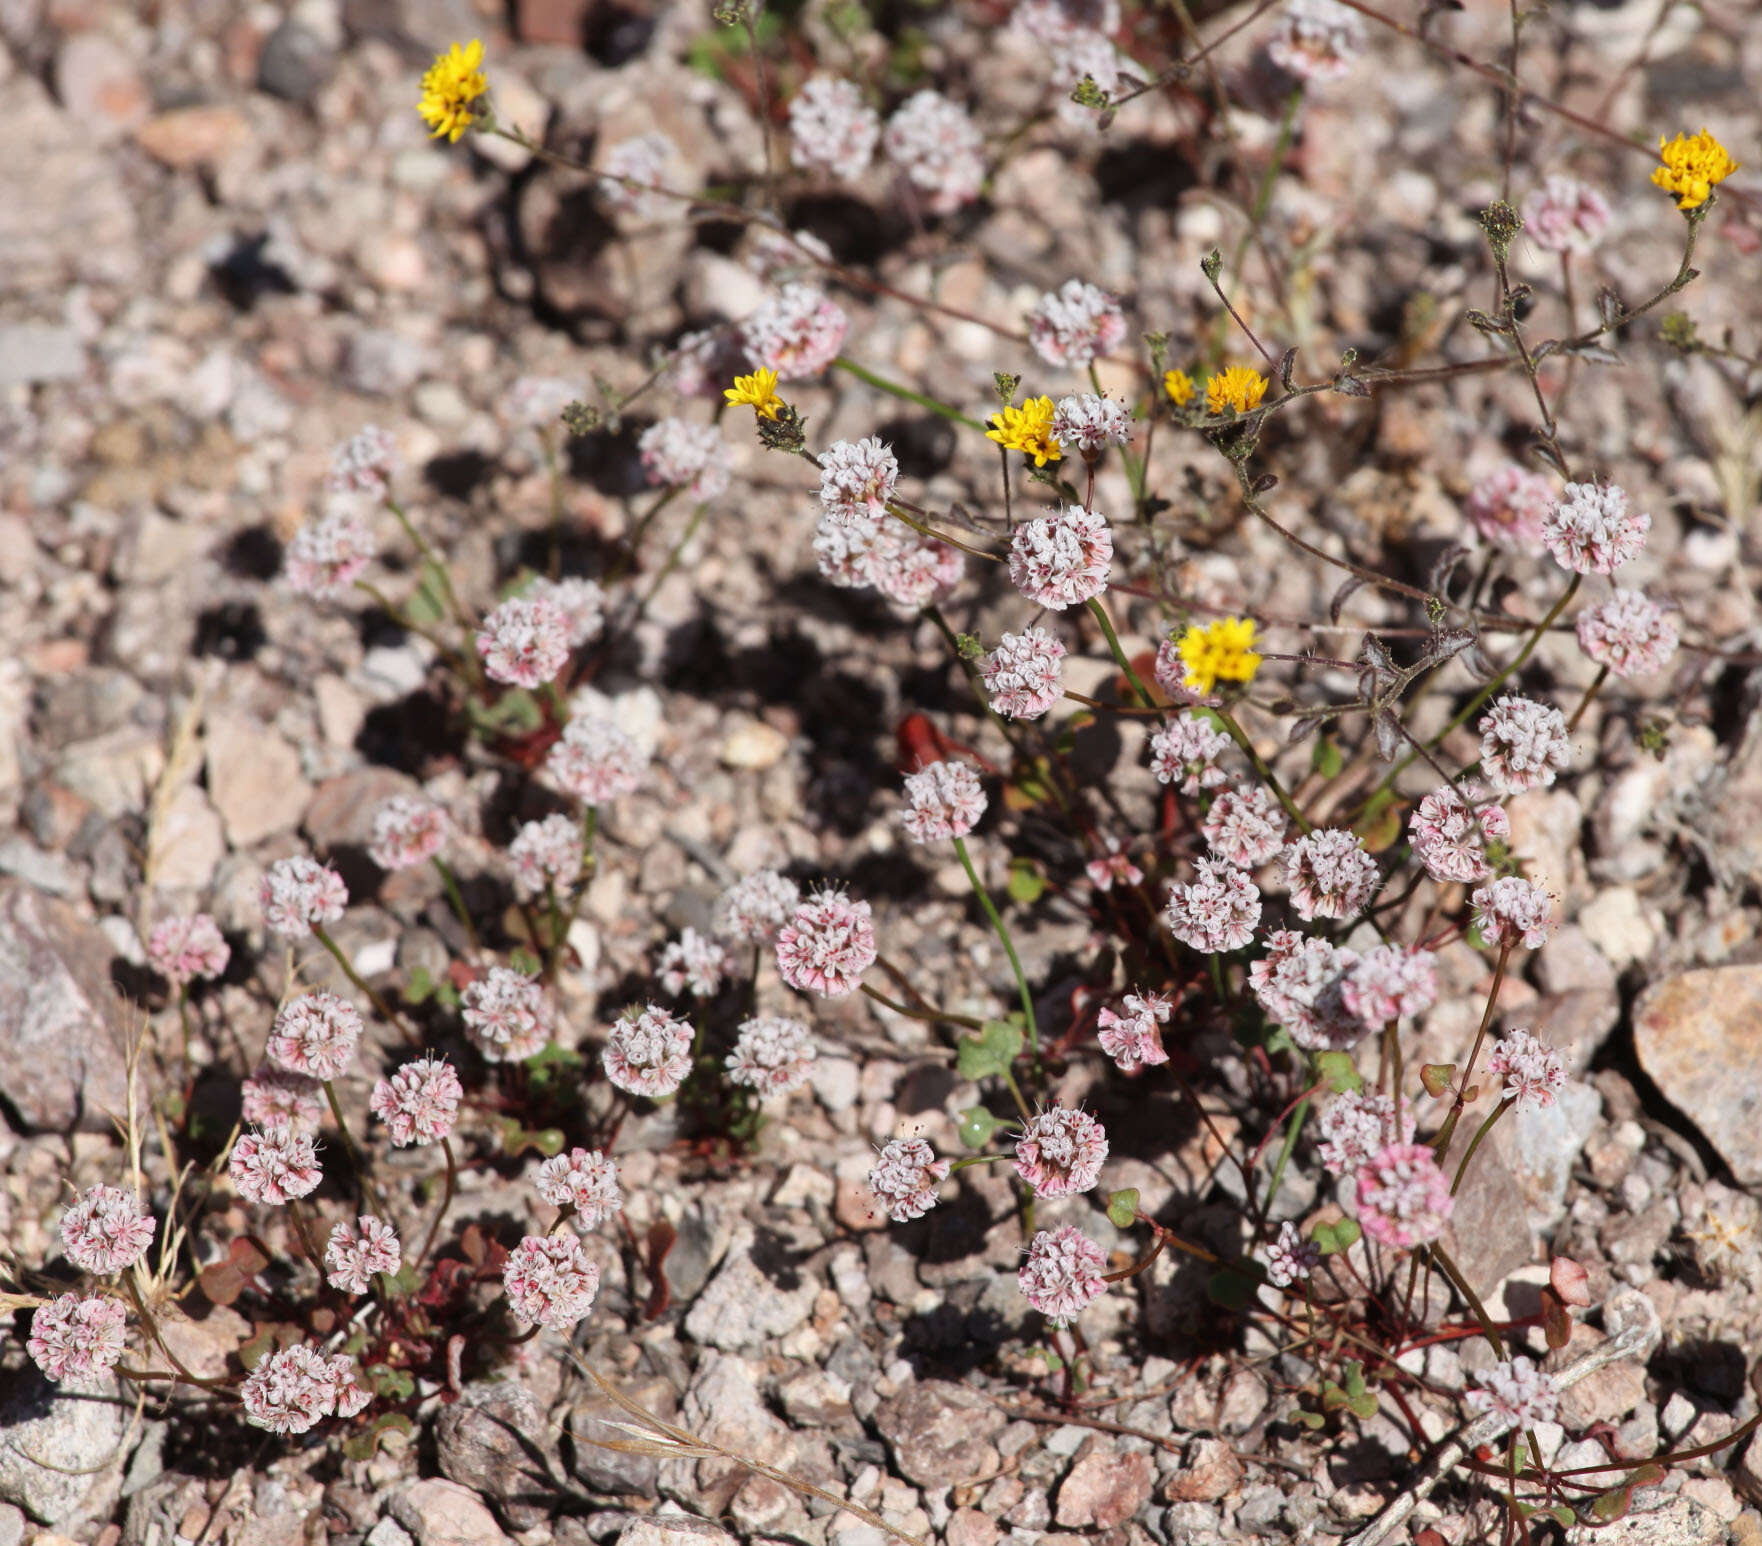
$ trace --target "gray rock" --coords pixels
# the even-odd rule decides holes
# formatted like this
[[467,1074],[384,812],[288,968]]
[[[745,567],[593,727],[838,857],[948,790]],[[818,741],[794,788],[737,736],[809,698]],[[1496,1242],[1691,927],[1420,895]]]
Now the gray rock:
[[108,977],[113,950],[103,933],[67,906],[16,880],[0,880],[0,1056],[6,1102],[29,1129],[111,1131],[111,1116],[123,1114],[127,1098],[125,1010]]
[[485,1496],[513,1529],[526,1529],[546,1516],[557,1492],[560,1469],[551,1430],[539,1401],[523,1384],[506,1380],[471,1386],[459,1401],[443,1409],[436,1427],[438,1460],[444,1476]]
[[85,369],[85,351],[76,334],[69,328],[39,323],[22,322],[0,327],[0,390],[39,383],[80,379]]
[[203,1479],[182,1473],[171,1472],[161,1474],[128,1496],[120,1546],[164,1546],[178,1535],[184,1517],[195,1507],[208,1501]]
[[485,1503],[470,1489],[448,1480],[430,1479],[415,1482],[390,1502],[390,1515],[413,1536],[418,1546],[503,1546],[508,1540]]
[[1686,1114],[1723,1156],[1742,1185],[1762,1183],[1762,965],[1735,965],[1682,972],[1652,984],[1636,1004],[1633,1016],[1635,1048],[1642,1066],[1668,1100]]
[[1650,1490],[1637,1493],[1630,1513],[1609,1527],[1581,1528],[1569,1532],[1568,1539],[1575,1546],[1722,1546],[1727,1539],[1726,1526],[1712,1510],[1687,1497]]
[[1564,1087],[1550,1107],[1512,1112],[1493,1130],[1494,1146],[1505,1161],[1522,1194],[1531,1227],[1545,1235],[1561,1220],[1570,1173],[1601,1117],[1602,1099],[1589,1084],[1571,1083]]
[[681,1516],[637,1518],[628,1523],[617,1537],[617,1546],[733,1546],[735,1538],[727,1531],[709,1521]]
[[21,1546],[26,1534],[29,1522],[22,1511],[10,1503],[0,1504],[0,1546]]
[[364,1538],[364,1546],[413,1546],[413,1538],[407,1530],[389,1515],[382,1518],[369,1530]]
[[[603,1441],[623,1441],[631,1436],[614,1424],[630,1420],[628,1414],[608,1399],[596,1393],[575,1406],[568,1421],[573,1447],[572,1472],[588,1487],[599,1494],[653,1496],[660,1468],[657,1456],[609,1449]],[[656,1377],[640,1381],[616,1382],[619,1393],[665,1421],[677,1416],[678,1400],[671,1384],[665,1378]]]
[[720,1270],[693,1305],[685,1321],[685,1333],[699,1343],[729,1351],[755,1347],[789,1333],[808,1318],[820,1286],[815,1278],[793,1267],[781,1269],[787,1276],[783,1282],[764,1272],[752,1258],[755,1237],[751,1231],[744,1231],[731,1246]]
[[950,1382],[926,1381],[910,1386],[876,1410],[875,1423],[891,1448],[900,1474],[926,1489],[990,1477],[1002,1462],[999,1453],[990,1440],[1006,1424],[1006,1415],[981,1393]]
[[[1483,1144],[1470,1163],[1442,1242],[1476,1293],[1484,1296],[1512,1272],[1533,1260],[1531,1236],[1527,1221],[1524,1190],[1503,1157],[1493,1144]],[[1479,1120],[1463,1120],[1442,1166],[1453,1177]]]
[[127,1413],[114,1380],[49,1383],[33,1367],[16,1377],[0,1408],[0,1499],[14,1504],[35,1519],[66,1534],[109,1517],[120,1495]]
[[56,55],[54,72],[56,92],[66,113],[96,138],[115,139],[146,120],[152,108],[150,93],[129,53],[99,30],[76,32],[64,41]]
[[308,105],[331,77],[336,67],[335,55],[323,39],[304,25],[290,19],[281,23],[266,40],[258,63],[258,86],[266,92],[287,101]]
[[224,824],[230,843],[236,848],[246,848],[267,837],[297,827],[312,791],[302,775],[298,755],[291,745],[254,720],[238,714],[223,712],[209,716],[206,738],[206,764],[209,795]]
[[127,282],[140,267],[135,210],[118,171],[121,163],[103,152],[90,132],[52,104],[41,84],[16,69],[8,80],[8,148],[16,166],[29,167],[31,176],[12,179],[7,198],[0,200],[0,295],[27,297],[62,293],[75,280]]
[[[1111,1529],[1137,1516],[1150,1498],[1155,1479],[1155,1464],[1146,1453],[1121,1453],[1102,1443],[1076,1462],[1060,1485],[1057,1497],[1056,1523],[1067,1528]],[[1235,1477],[1241,1474],[1240,1462],[1235,1462]]]

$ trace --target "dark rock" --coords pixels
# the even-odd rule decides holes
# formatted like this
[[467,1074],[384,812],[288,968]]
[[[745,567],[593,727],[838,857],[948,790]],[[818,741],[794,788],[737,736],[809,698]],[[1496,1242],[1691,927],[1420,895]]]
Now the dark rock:
[[297,22],[289,20],[276,27],[265,42],[258,64],[258,86],[266,92],[287,101],[308,105],[333,75],[336,63],[335,56],[321,37]]
[[443,1475],[482,1494],[515,1530],[527,1529],[547,1516],[559,1490],[560,1466],[549,1424],[536,1397],[524,1386],[511,1380],[470,1386],[458,1402],[442,1410],[436,1429],[438,1460]]

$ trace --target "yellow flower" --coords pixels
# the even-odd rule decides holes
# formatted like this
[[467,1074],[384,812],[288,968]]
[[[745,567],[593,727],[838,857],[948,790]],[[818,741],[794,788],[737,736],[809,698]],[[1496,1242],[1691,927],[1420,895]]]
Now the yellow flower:
[[1206,625],[1190,625],[1178,641],[1178,651],[1185,669],[1185,686],[1208,695],[1219,680],[1245,683],[1252,680],[1263,658],[1253,650],[1256,623],[1246,618],[1222,618]]
[[432,137],[444,137],[455,143],[476,119],[471,105],[488,91],[486,76],[482,73],[483,44],[474,38],[467,46],[453,43],[448,53],[438,55],[421,81],[422,94],[418,107],[419,114],[432,128]]
[[768,419],[775,419],[784,405],[776,390],[777,374],[774,369],[760,368],[750,375],[736,377],[732,387],[724,391],[725,400],[731,404],[747,404],[753,407],[756,415]]
[[1250,367],[1231,366],[1221,374],[1208,377],[1206,385],[1206,409],[1209,414],[1221,414],[1227,407],[1241,415],[1259,406],[1269,382]]
[[1006,406],[988,421],[994,426],[986,436],[1008,449],[1013,449],[1033,457],[1037,467],[1062,459],[1062,449],[1050,429],[1056,406],[1050,396],[1027,398],[1019,408]]
[[1663,164],[1652,173],[1653,184],[1678,197],[1678,208],[1685,211],[1697,208],[1708,199],[1714,186],[1740,169],[1721,143],[1705,128],[1692,138],[1679,133],[1673,142],[1660,138],[1660,156]]
[[1163,378],[1163,384],[1166,394],[1177,407],[1186,407],[1193,399],[1196,393],[1196,388],[1190,376],[1183,369],[1175,368],[1167,371]]

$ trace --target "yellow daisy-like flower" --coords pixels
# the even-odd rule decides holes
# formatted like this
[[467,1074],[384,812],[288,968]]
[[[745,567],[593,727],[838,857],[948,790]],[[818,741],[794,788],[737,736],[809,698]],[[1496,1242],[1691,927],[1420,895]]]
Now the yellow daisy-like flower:
[[1050,396],[1027,398],[1019,408],[1006,406],[988,421],[995,427],[987,431],[987,437],[1005,447],[1033,457],[1037,467],[1062,459],[1062,449],[1050,430],[1056,406]]
[[760,368],[750,375],[736,377],[732,387],[724,391],[725,400],[732,405],[746,404],[752,406],[756,415],[768,419],[775,419],[784,404],[776,390],[777,372],[769,368]]
[[1175,368],[1167,371],[1163,378],[1163,386],[1166,394],[1177,407],[1186,407],[1196,395],[1196,387],[1190,376],[1183,369]]
[[1253,648],[1256,625],[1251,618],[1222,618],[1206,625],[1190,625],[1178,641],[1178,652],[1185,668],[1184,685],[1201,693],[1210,694],[1219,680],[1245,683],[1252,680],[1263,658]]
[[481,40],[473,39],[468,45],[453,43],[449,52],[437,56],[421,82],[422,95],[418,105],[419,115],[430,125],[433,137],[444,137],[455,143],[476,119],[471,105],[488,92],[487,79],[482,71],[483,47]]
[[1239,414],[1246,413],[1260,405],[1269,382],[1251,367],[1231,366],[1220,374],[1215,374],[1207,378],[1205,399],[1207,412],[1213,415],[1220,414],[1227,408]]
[[1660,157],[1663,163],[1651,176],[1654,184],[1677,197],[1679,209],[1686,211],[1699,207],[1708,199],[1714,186],[1739,170],[1739,165],[1705,126],[1699,134],[1691,137],[1679,133],[1672,142],[1660,137]]

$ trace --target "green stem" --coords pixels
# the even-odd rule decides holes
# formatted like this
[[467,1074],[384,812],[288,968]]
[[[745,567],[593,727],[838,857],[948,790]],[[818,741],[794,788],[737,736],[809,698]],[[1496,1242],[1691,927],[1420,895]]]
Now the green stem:
[[708,508],[707,504],[700,503],[695,509],[676,543],[669,551],[666,558],[638,602],[637,617],[641,616],[679,562],[685,548],[696,534],[704,519]]
[[1575,732],[1591,703],[1606,681],[1610,673],[1610,666],[1602,665],[1588,686],[1565,726],[1568,736]]
[[1155,701],[1140,679],[1125,653],[1105,608],[1098,597],[1091,597],[1086,605],[1098,623],[1114,658],[1140,702],[1147,707],[1156,708]]
[[1455,1196],[1463,1184],[1468,1166],[1478,1148],[1496,1124],[1510,1107],[1511,1102],[1500,1098],[1494,1108],[1476,1131],[1465,1152],[1451,1185],[1451,1195]]
[[833,363],[835,368],[841,369],[879,390],[899,399],[913,403],[949,420],[981,432],[985,431],[985,426],[947,403],[912,390],[876,374],[846,357],[840,355]]
[[416,1259],[415,1266],[418,1274],[425,1263],[433,1246],[440,1226],[450,1207],[456,1193],[457,1177],[456,1157],[448,1139],[444,1137],[440,1140],[445,1160],[445,1178],[442,1198],[438,1209],[430,1224],[421,1249]]
[[1039,1039],[1032,997],[1026,975],[1008,929],[974,868],[963,838],[955,837],[953,845],[973,890],[1008,956],[1018,987],[1031,1053],[1037,1063],[1039,1055]]
[[374,1215],[390,1223],[389,1216],[369,1174],[364,1157],[347,1125],[333,1081],[326,1079],[320,1082],[337,1125],[342,1142],[359,1182],[364,1200]]
[[432,862],[441,878],[450,903],[465,932],[469,946],[474,953],[480,949],[479,941],[455,874],[443,858],[437,854],[432,857]]
[[420,1046],[422,1041],[401,1015],[392,1009],[377,991],[362,978],[344,953],[321,924],[314,924],[312,931],[316,939],[328,951],[351,984],[366,996],[379,1016],[400,1031],[411,1045]]
[[1471,1051],[1457,1082],[1457,1091],[1450,1112],[1433,1145],[1434,1151],[1440,1158],[1446,1153],[1466,1103],[1466,1094],[1482,1047],[1494,1015],[1501,986],[1511,951],[1511,945],[1502,945],[1483,1013]]
[[934,1009],[915,1010],[892,998],[865,981],[859,985],[862,992],[873,1001],[894,1012],[907,1018],[929,1023],[948,1023],[976,1030],[982,1029],[984,1022],[978,1018]]
[[1311,1106],[1311,1097],[1306,1095],[1298,1104],[1292,1113],[1287,1128],[1286,1136],[1272,1174],[1262,1212],[1264,1217],[1270,1217],[1271,1209]]
[[1212,710],[1236,744],[1248,758],[1258,775],[1268,786],[1286,812],[1304,834],[1312,832],[1312,826],[1279,780],[1251,742],[1235,718],[1227,709],[1220,707]]
[[1503,1361],[1507,1356],[1503,1342],[1485,1307],[1451,1258],[1438,1242],[1432,1241],[1427,1249],[1467,1303],[1499,1360]]

